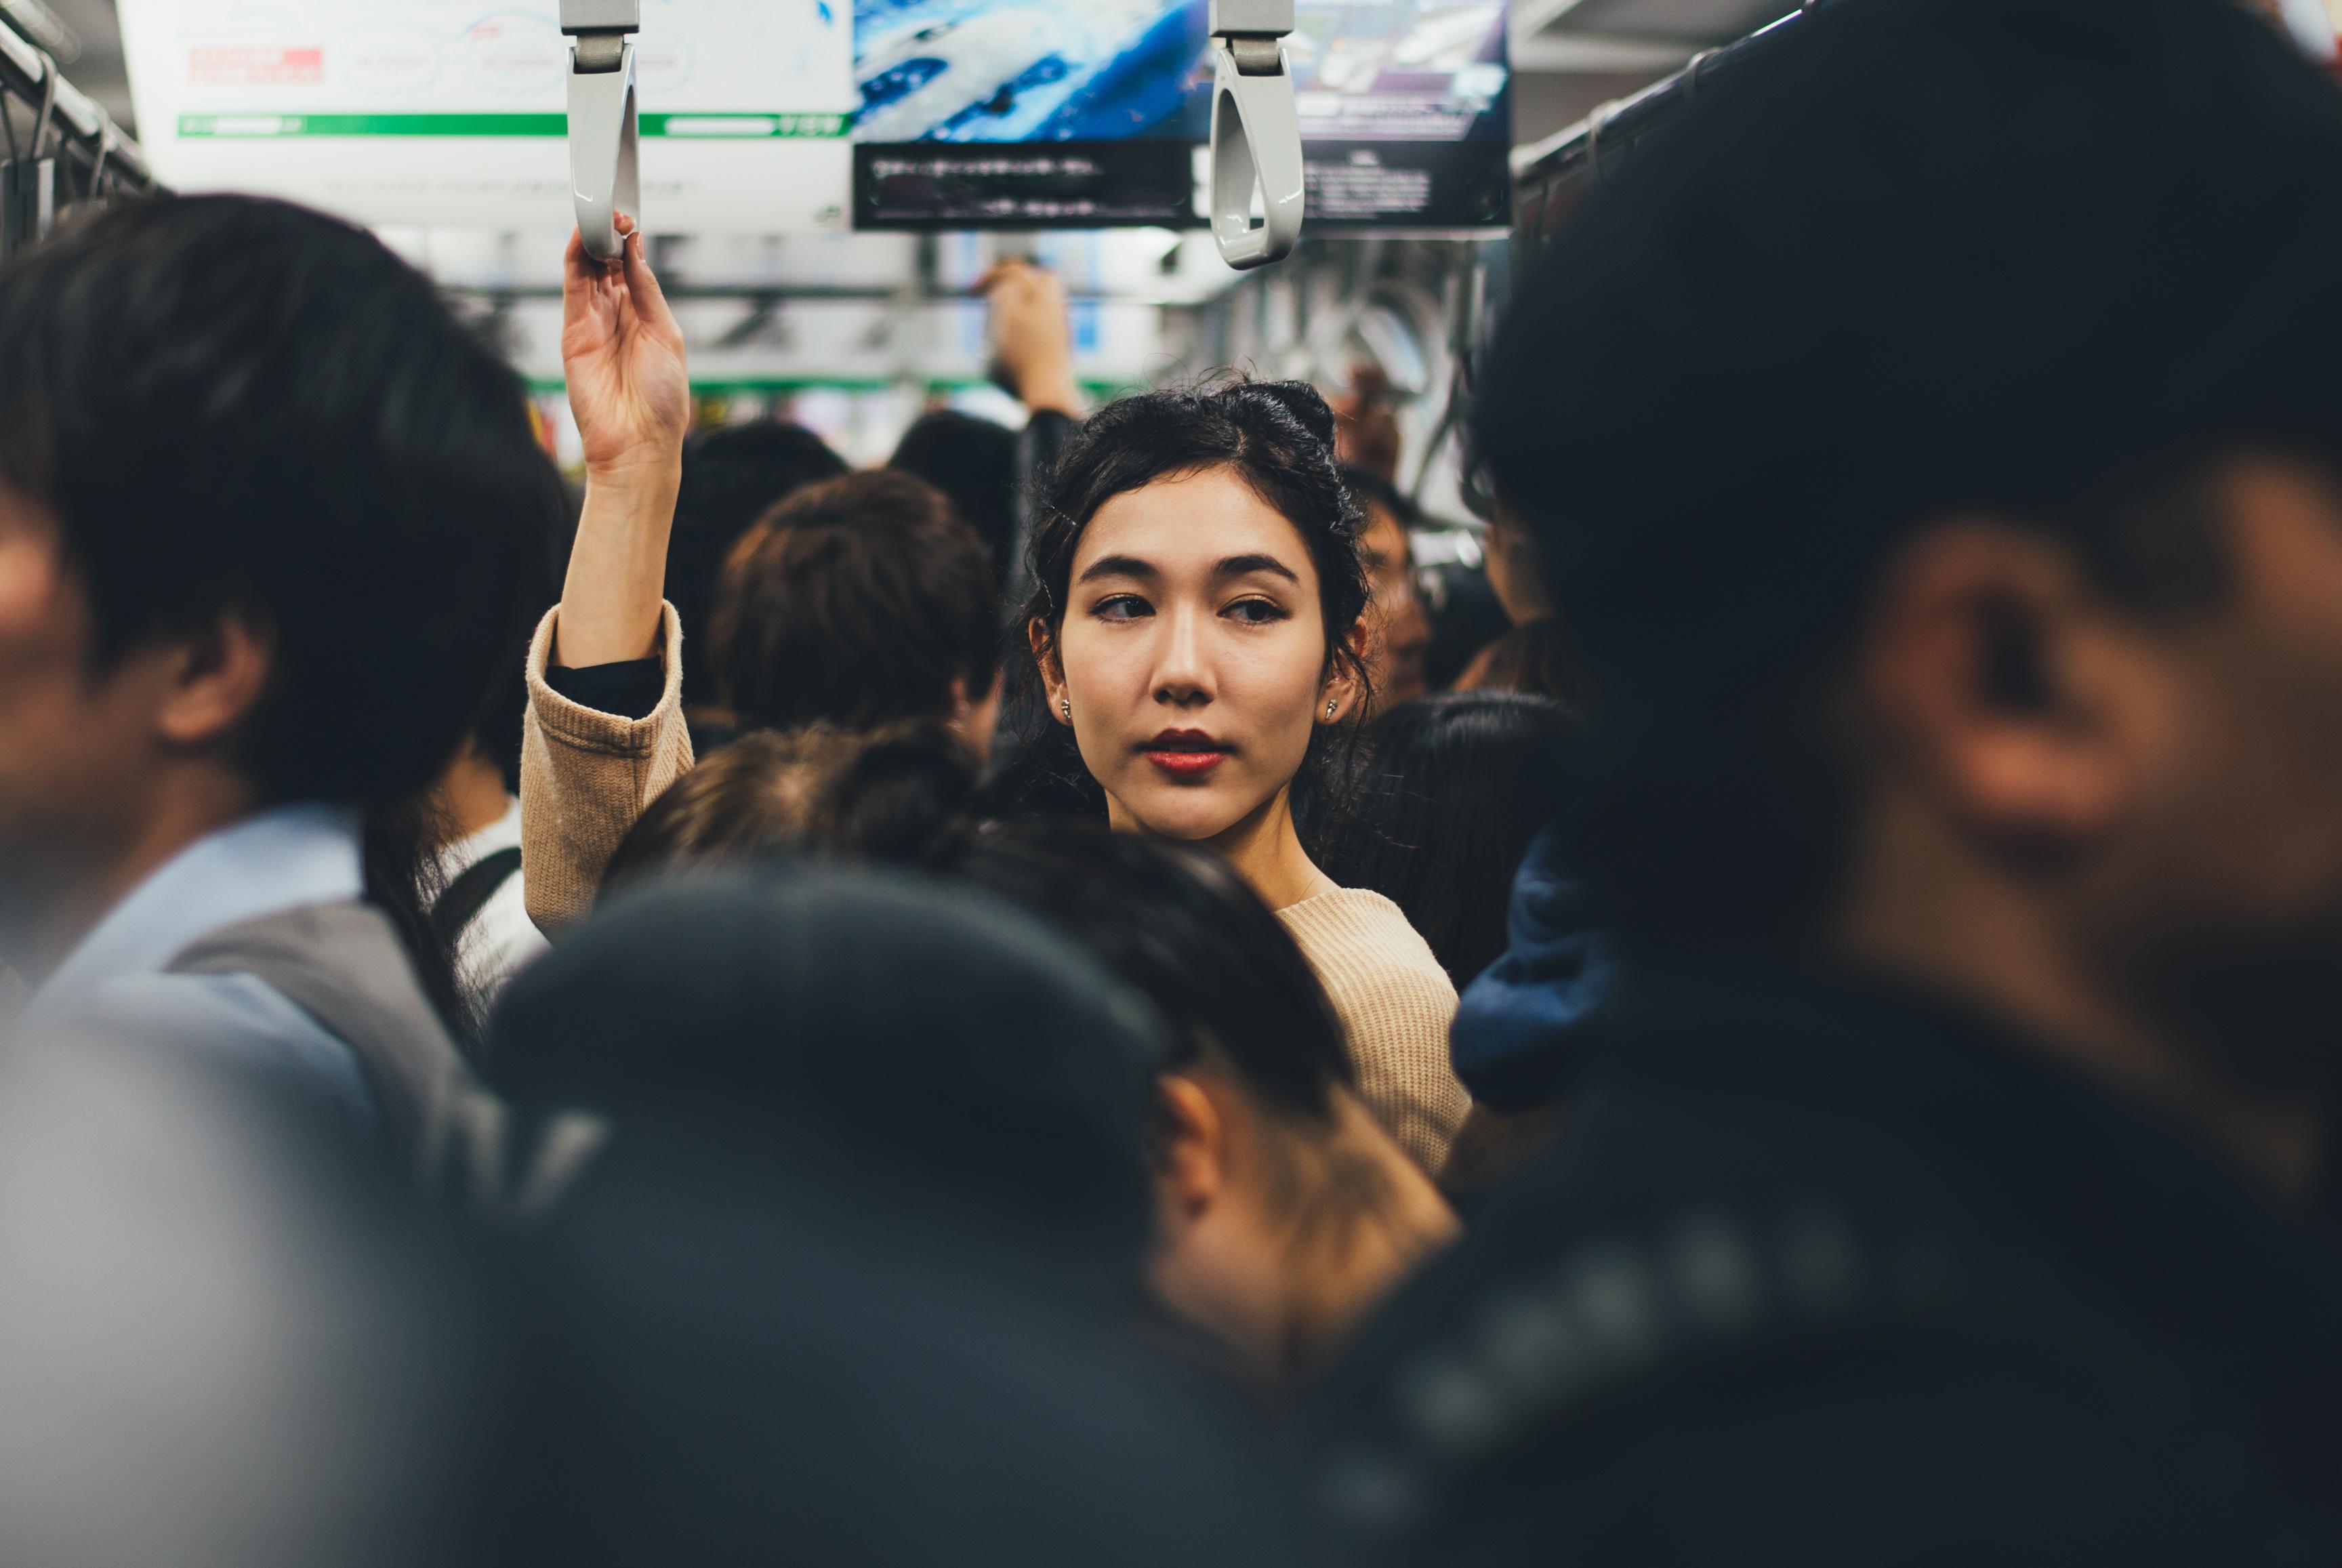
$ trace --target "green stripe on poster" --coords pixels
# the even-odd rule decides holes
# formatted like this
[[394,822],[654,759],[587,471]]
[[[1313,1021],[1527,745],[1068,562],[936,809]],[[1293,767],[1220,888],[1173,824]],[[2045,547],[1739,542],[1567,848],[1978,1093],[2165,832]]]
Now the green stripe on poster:
[[[291,137],[566,137],[566,115],[560,114],[419,114],[305,115],[256,114],[186,115],[179,118],[178,134],[182,138],[270,139]],[[714,140],[835,139],[847,135],[849,115],[836,113],[800,114],[645,113],[641,116],[641,133],[647,137]]]

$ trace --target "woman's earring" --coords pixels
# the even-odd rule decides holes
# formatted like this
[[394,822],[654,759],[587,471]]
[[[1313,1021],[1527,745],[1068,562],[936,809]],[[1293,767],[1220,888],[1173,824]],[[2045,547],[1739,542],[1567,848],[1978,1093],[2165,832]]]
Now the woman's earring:
[[1326,710],[1326,717],[1330,720],[1336,716],[1338,705],[1337,701],[1329,701]]
[[1064,719],[1070,724],[1073,715],[1069,698],[1061,699],[1060,707]]

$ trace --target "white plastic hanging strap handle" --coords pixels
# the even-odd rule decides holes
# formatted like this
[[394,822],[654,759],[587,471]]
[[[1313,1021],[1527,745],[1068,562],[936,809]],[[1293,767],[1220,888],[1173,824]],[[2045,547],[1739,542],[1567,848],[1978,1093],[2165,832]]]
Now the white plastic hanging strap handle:
[[640,219],[639,124],[633,34],[639,30],[640,0],[561,0],[562,30],[575,38],[567,85],[567,118],[571,175],[578,228],[588,254],[606,261],[618,258],[622,249],[615,221],[619,210]]
[[[1295,29],[1295,0],[1210,0],[1209,19],[1216,68],[1211,140],[1211,225],[1216,242],[1226,264],[1240,271],[1276,262],[1291,252],[1300,235],[1305,204],[1304,165],[1294,87],[1280,41]],[[1266,221],[1255,225],[1251,212],[1256,184]]]

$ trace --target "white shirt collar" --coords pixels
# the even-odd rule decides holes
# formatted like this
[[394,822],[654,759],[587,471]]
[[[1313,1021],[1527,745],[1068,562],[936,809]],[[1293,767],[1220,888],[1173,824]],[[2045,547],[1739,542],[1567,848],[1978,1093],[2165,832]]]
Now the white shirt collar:
[[116,977],[162,973],[181,952],[208,934],[303,904],[357,900],[364,891],[359,812],[355,808],[311,804],[271,808],[195,842],[154,873],[95,926],[29,999],[26,1019],[58,1016]]

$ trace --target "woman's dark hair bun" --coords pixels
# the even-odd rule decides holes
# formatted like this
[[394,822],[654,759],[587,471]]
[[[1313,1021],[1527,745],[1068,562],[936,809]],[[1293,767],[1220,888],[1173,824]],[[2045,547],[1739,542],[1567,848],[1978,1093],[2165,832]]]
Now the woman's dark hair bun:
[[1246,382],[1232,385],[1217,394],[1224,397],[1255,396],[1268,399],[1282,407],[1314,438],[1330,449],[1336,443],[1336,420],[1334,413],[1317,389],[1308,383],[1295,381]]

